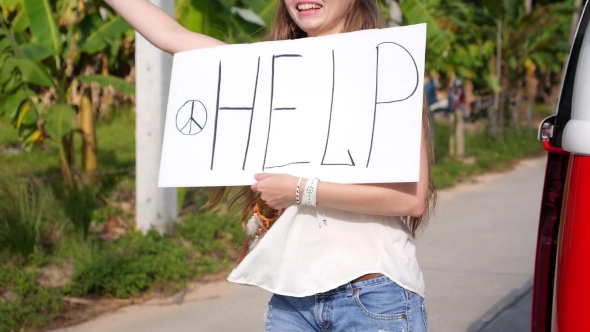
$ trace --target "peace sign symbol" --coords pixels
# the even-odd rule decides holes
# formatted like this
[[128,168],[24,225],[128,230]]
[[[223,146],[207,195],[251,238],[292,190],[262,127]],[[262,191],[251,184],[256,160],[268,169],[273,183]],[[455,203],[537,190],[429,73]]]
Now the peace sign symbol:
[[199,133],[203,130],[206,125],[207,121],[207,111],[204,105],[200,101],[196,100],[189,100],[180,108],[177,114],[176,119],[176,126],[179,132],[184,135],[195,135]]

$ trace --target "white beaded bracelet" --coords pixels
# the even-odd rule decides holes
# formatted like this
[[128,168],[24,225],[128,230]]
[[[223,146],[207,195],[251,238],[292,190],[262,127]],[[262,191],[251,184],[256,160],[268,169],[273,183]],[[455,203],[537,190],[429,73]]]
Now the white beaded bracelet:
[[320,179],[314,178],[312,179],[308,179],[305,188],[303,198],[303,204],[307,206],[317,206],[317,191],[319,180]]
[[302,177],[300,177],[297,184],[296,189],[296,201],[299,206],[301,204],[300,195],[300,187],[302,179]]

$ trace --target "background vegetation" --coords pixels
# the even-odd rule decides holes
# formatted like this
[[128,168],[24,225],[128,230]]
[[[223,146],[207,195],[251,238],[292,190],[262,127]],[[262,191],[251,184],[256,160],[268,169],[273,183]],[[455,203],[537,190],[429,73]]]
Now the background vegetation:
[[[72,323],[118,306],[184,291],[190,281],[231,269],[244,234],[232,211],[205,212],[201,208],[209,193],[206,189],[179,189],[180,216],[171,234],[163,236],[152,230],[145,236],[134,229],[134,180],[135,150],[134,124],[134,33],[126,23],[99,0],[0,0],[1,15],[0,28],[0,331],[43,329]],[[435,117],[436,166],[434,170],[435,183],[442,189],[482,172],[507,169],[518,159],[540,153],[541,149],[533,129],[540,118],[552,113],[558,94],[561,76],[571,41],[572,19],[576,17],[581,1],[464,0],[379,0],[384,16],[392,25],[428,22],[427,70],[440,76],[444,88],[457,77],[462,78],[472,100],[493,98],[494,106],[466,124],[465,154],[459,157],[451,153],[449,142],[455,124],[447,117]],[[176,0],[176,18],[189,29],[210,35],[230,43],[256,42],[265,34],[274,14],[276,0]]]

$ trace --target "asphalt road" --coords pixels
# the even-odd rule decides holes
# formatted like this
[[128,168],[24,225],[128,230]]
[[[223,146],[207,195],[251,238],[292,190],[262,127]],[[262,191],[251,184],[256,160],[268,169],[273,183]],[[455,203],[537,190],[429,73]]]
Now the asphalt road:
[[[463,185],[451,190],[442,192],[436,214],[427,229],[417,240],[419,260],[425,275],[427,288],[426,301],[430,331],[440,332],[479,331],[505,331],[516,332],[529,330],[531,296],[530,291],[533,274],[537,227],[545,162],[543,159],[528,160],[509,173],[498,175],[488,175],[479,179],[478,183]],[[154,304],[131,306],[78,326],[58,330],[54,332],[144,332],[167,331],[186,332],[215,331],[264,331],[263,316],[270,294],[260,289],[219,282],[200,286],[186,296],[182,304],[162,306]]]

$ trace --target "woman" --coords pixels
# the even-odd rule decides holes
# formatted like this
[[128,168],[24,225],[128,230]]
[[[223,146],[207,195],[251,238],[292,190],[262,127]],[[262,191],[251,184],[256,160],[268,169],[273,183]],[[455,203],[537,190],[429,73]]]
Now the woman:
[[[272,209],[284,211],[263,239],[243,259],[229,277],[230,281],[257,286],[273,292],[265,319],[267,331],[427,331],[424,303],[424,282],[416,257],[412,238],[427,220],[436,200],[436,191],[429,178],[430,166],[433,156],[427,108],[423,112],[420,176],[417,183],[350,185],[298,178],[285,174],[257,174],[253,186],[244,189],[231,201],[243,203],[243,217],[249,215],[258,198]],[[386,27],[380,16],[376,0],[280,0],[278,9],[268,40],[281,40],[323,36],[343,32]],[[144,0],[105,0],[109,5],[118,12],[149,41],[164,51],[175,53],[194,49],[224,45],[221,41],[186,30],[161,10]],[[215,206],[227,193],[226,188],[218,188],[212,197],[210,207]],[[302,199],[314,202],[307,207],[300,203]],[[302,191],[302,198],[296,193],[296,188]]]

